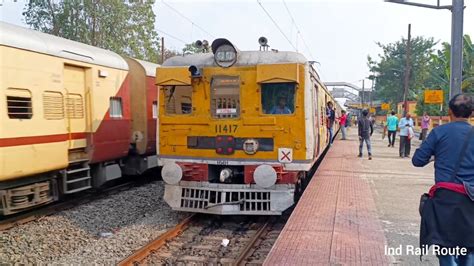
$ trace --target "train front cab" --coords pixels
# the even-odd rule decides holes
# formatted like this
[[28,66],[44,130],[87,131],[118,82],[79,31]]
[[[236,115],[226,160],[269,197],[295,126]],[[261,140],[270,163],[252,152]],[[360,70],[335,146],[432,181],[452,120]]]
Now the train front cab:
[[[174,210],[231,215],[235,214],[278,215],[295,203],[295,189],[315,162],[320,149],[316,147],[319,129],[318,106],[315,86],[308,73],[310,67],[302,55],[290,52],[242,52],[235,66],[224,68],[212,64],[213,54],[202,54],[170,59],[157,71],[157,83],[160,87],[159,97],[160,101],[158,157],[159,165],[163,165],[162,176],[166,183],[164,199]],[[197,65],[195,73],[189,73],[188,65]],[[277,111],[279,101],[286,102],[286,106]]]

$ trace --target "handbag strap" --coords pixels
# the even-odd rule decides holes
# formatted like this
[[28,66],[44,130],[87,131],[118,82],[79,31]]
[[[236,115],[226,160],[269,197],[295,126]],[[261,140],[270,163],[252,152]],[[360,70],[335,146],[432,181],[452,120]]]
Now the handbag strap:
[[[471,125],[470,130],[467,135],[463,145],[462,148],[459,159],[457,161],[455,169],[452,176],[452,179],[458,178],[459,179],[457,176],[457,173],[459,169],[461,163],[464,158],[466,152],[469,145],[469,141],[474,134],[474,127],[472,126]],[[462,181],[461,179],[460,181]]]

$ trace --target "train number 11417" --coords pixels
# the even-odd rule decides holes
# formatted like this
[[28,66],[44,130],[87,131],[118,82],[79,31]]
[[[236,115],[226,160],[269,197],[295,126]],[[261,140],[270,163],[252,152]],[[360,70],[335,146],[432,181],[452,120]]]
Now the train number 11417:
[[225,124],[216,124],[215,127],[215,132],[218,133],[235,133],[237,131],[238,125],[234,125],[230,124],[229,125]]

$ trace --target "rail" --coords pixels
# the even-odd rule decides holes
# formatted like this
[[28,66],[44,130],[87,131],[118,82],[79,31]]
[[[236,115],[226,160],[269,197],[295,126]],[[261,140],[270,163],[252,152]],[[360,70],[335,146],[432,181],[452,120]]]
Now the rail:
[[138,264],[149,256],[151,252],[160,248],[166,244],[170,240],[181,234],[195,218],[197,216],[194,214],[189,216],[182,221],[174,227],[150,242],[146,245],[138,250],[128,257],[120,262],[118,265],[121,266],[125,266]]

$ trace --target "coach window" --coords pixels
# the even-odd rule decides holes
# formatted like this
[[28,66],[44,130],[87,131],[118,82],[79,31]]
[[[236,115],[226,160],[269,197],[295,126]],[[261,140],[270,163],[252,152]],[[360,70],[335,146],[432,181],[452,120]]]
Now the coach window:
[[32,105],[32,99],[31,92],[25,89],[21,89],[9,88],[6,93],[7,108],[9,119],[31,119],[33,114]]
[[192,86],[184,86],[182,85],[178,86],[172,85],[174,86],[167,86],[164,88],[165,100],[165,108],[166,114],[176,114],[174,115],[191,114],[192,112]]
[[293,114],[295,109],[295,83],[265,83],[261,85],[261,99],[262,109],[264,114],[281,115],[286,115]]
[[153,119],[157,119],[158,117],[158,106],[157,101],[153,101],[152,108],[152,117]]
[[72,119],[83,119],[84,117],[84,107],[83,98],[81,94],[69,93],[66,96],[66,110],[67,118]]
[[211,111],[212,117],[217,118],[238,118],[240,114],[240,78],[237,76],[213,76],[211,83]]
[[43,92],[43,114],[45,119],[50,120],[59,120],[64,118],[64,98],[62,93],[53,91],[47,91]]
[[123,117],[122,104],[122,99],[119,97],[111,97],[110,100],[110,106],[109,113],[111,118],[121,118]]

